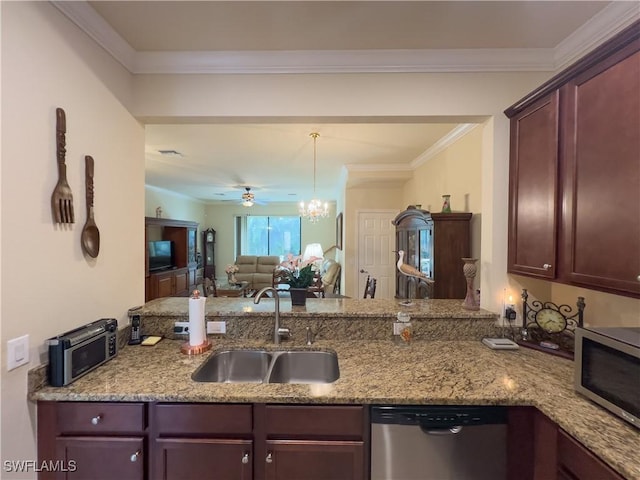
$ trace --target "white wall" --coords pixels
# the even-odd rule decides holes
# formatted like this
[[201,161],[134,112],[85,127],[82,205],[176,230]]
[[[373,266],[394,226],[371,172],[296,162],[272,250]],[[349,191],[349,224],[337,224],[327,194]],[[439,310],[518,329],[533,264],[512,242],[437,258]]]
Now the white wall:
[[[103,50],[98,47],[47,2],[2,2],[2,90],[1,229],[1,345],[11,338],[26,334],[30,335],[30,365],[6,372],[6,353],[2,352],[1,377],[2,460],[35,459],[35,405],[27,401],[27,370],[46,359],[45,339],[101,317],[113,317],[123,324],[127,322],[127,309],[144,302],[143,218],[144,214],[144,129],[126,110],[131,98],[131,76]],[[69,184],[73,191],[76,223],[67,227],[52,224],[50,200],[57,177],[55,127],[55,107],[63,107],[67,114],[66,157]],[[80,244],[80,233],[86,218],[84,172],[84,155],[92,155],[95,160],[95,217],[100,233],[100,254],[95,260],[84,256]],[[34,473],[24,475],[6,474],[1,478],[36,478]]]

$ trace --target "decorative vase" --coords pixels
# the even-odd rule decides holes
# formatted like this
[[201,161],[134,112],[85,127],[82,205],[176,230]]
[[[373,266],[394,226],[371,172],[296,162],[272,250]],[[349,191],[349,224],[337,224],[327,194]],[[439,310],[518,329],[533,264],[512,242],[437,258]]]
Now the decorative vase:
[[290,288],[289,291],[290,292],[292,305],[297,306],[302,306],[306,305],[307,292],[307,288]]
[[228,283],[229,285],[233,285],[237,283],[237,280],[235,276],[235,273],[228,273]]
[[479,308],[478,302],[476,298],[473,284],[477,271],[477,267],[476,263],[479,259],[471,258],[461,258],[464,262],[463,271],[466,281],[467,286],[466,291],[466,295],[463,304],[463,308],[470,310],[478,310]]
[[450,199],[451,195],[442,195],[443,201],[442,209],[441,213],[452,213],[452,212],[450,204]]

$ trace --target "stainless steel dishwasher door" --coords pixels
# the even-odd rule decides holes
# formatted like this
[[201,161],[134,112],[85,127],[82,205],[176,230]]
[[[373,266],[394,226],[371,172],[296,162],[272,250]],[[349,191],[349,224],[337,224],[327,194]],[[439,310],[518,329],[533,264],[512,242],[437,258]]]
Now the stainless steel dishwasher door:
[[[506,446],[507,428],[506,423],[486,423],[480,422],[470,425],[430,428],[415,423],[420,421],[419,417],[412,422],[410,415],[403,412],[400,419],[379,422],[372,414],[371,437],[371,480],[506,480]],[[394,424],[395,420],[405,424]]]

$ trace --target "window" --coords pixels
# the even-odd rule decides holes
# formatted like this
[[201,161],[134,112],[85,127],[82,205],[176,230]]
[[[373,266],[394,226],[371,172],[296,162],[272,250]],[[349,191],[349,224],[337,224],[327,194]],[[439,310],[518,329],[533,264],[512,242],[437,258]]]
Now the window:
[[237,250],[246,255],[275,255],[283,257],[290,253],[298,256],[301,251],[301,220],[299,216],[237,216],[236,221],[236,230]]

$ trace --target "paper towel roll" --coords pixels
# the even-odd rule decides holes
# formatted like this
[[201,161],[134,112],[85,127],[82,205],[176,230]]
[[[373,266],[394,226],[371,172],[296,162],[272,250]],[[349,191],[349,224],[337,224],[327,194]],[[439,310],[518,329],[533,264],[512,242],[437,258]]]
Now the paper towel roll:
[[189,298],[189,343],[191,346],[195,346],[203,344],[206,338],[205,323],[205,304],[206,300],[205,296],[200,298]]

